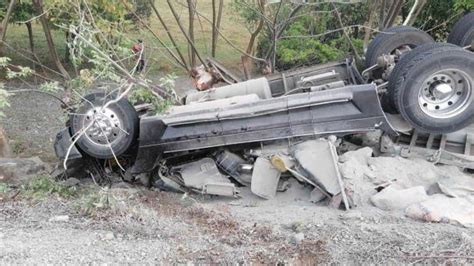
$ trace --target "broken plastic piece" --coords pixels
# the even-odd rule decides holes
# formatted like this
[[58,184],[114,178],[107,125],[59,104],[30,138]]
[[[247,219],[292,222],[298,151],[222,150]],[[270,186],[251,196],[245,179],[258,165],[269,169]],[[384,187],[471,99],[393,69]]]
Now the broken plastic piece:
[[268,159],[262,157],[258,157],[256,161],[254,167],[251,183],[251,191],[256,195],[265,199],[270,199],[275,198],[281,173],[276,169]]

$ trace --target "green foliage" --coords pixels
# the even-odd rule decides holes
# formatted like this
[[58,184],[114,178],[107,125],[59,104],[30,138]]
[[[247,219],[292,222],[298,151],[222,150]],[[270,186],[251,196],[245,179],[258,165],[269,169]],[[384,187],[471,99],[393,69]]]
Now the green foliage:
[[46,82],[41,84],[39,88],[39,90],[49,93],[56,93],[64,89],[58,84],[60,83],[56,81],[54,82]]
[[126,18],[130,20],[135,22],[138,21],[138,20],[135,15],[136,14],[141,20],[146,20],[150,17],[152,12],[152,8],[150,3],[149,0],[135,0],[130,2],[133,6],[133,11],[134,9],[135,14],[132,14],[130,13],[126,15]]
[[0,195],[8,192],[8,185],[4,183],[0,183]]
[[28,67],[16,66],[19,71],[14,71],[9,68],[6,68],[6,75],[7,79],[24,78],[28,77],[33,74],[33,70],[32,69]]
[[83,196],[79,201],[77,207],[79,211],[85,215],[93,216],[97,214],[110,209],[116,205],[116,201],[113,196],[110,195],[110,191],[106,188],[103,188],[99,191],[95,191]]
[[[428,1],[419,15],[416,20],[414,26],[424,30],[430,30],[429,34],[433,36],[436,40],[441,42],[445,41],[450,32],[450,30],[456,21],[465,13],[474,10],[474,1],[470,0],[444,0],[442,1]],[[410,0],[404,7],[403,12],[403,17],[407,16],[415,0]]]
[[[308,65],[317,64],[339,59],[353,53],[352,48],[350,44],[341,31],[333,31],[341,28],[340,23],[336,16],[334,8],[331,4],[326,3],[322,3],[317,5],[308,5],[302,8],[293,18],[284,31],[277,44],[276,49],[276,69],[287,69],[304,65]],[[346,26],[360,25],[364,24],[367,19],[369,10],[369,5],[366,1],[361,3],[347,4],[336,4],[337,9],[341,14],[342,23]],[[270,29],[266,28],[264,32],[260,35],[257,48],[257,56],[268,59],[267,56],[271,55],[273,34]],[[354,45],[360,54],[363,54],[363,32],[356,27],[346,29]],[[285,22],[294,6],[291,2],[283,2],[282,6],[276,19],[277,24]],[[243,8],[239,13],[244,20],[254,19],[255,15]],[[269,11],[276,13],[274,9]],[[244,0],[239,1],[248,2]]]
[[34,16],[35,12],[32,4],[31,1],[18,1],[16,5],[11,18],[11,22],[15,23],[27,21],[28,20]]
[[11,60],[10,58],[6,57],[0,57],[0,68],[4,68],[8,66]]
[[41,199],[45,198],[49,196],[57,196],[63,198],[69,198],[77,195],[77,191],[76,187],[68,187],[62,184],[55,181],[49,176],[40,176],[33,179],[27,184],[22,187],[23,196],[24,194],[28,198],[37,199]]
[[4,115],[4,114],[2,110],[9,107],[10,105],[7,98],[11,95],[4,89],[4,84],[2,83],[0,83],[0,117],[3,117]]
[[230,4],[232,10],[234,14],[238,14],[238,15],[244,22],[245,26],[249,32],[253,32],[255,30],[256,24],[261,18],[262,14],[260,13],[260,9],[258,5],[258,0],[233,0]]
[[[129,101],[133,104],[149,103],[152,104],[151,114],[158,114],[163,113],[169,109],[173,104],[172,99],[164,100],[160,99],[148,89],[143,87],[135,88],[129,96]],[[171,95],[175,96],[174,87],[175,89],[175,80],[177,77],[173,74],[169,74],[164,77],[160,78],[159,83],[159,87],[167,93]]]
[[[342,58],[352,53],[351,46],[345,37],[341,32],[332,34],[324,35],[317,37],[311,37],[311,35],[317,35],[326,32],[328,27],[334,23],[327,17],[327,13],[318,17],[306,15],[301,16],[288,26],[283,35],[283,38],[279,40],[277,45],[276,66],[279,69],[287,69],[304,65],[308,65],[324,63]],[[271,43],[270,35],[268,33],[260,37],[258,48],[258,56],[264,56],[267,52]],[[359,39],[353,39],[351,40],[356,47],[361,55],[363,51],[363,41]],[[353,33],[356,37],[359,33]],[[332,27],[337,28],[334,24]]]
[[467,12],[474,11],[474,1],[470,0],[455,0],[454,3],[454,8],[456,11],[463,12]]

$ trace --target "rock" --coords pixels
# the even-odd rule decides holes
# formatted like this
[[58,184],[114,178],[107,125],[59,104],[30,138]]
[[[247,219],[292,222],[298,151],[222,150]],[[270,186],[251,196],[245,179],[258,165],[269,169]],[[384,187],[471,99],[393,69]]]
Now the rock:
[[291,243],[298,245],[303,241],[305,237],[304,233],[298,233],[293,235],[292,234],[290,241],[291,239]]
[[142,173],[138,175],[137,175],[135,179],[142,185],[146,187],[150,187],[151,185],[151,179],[149,173]]
[[315,203],[317,203],[325,199],[327,197],[318,189],[316,188],[312,190],[310,194],[310,202]]
[[104,240],[113,240],[115,237],[114,233],[112,232],[107,232],[104,236]]
[[76,186],[80,184],[80,180],[76,178],[72,177],[70,178],[66,179],[68,180],[63,181],[63,185],[67,187],[72,187]]
[[0,176],[3,176],[4,181],[12,180],[13,181],[24,181],[29,179],[42,173],[46,173],[48,170],[48,166],[37,157],[30,158],[0,158]]
[[474,228],[474,197],[472,196],[461,198],[450,198],[441,194],[431,196],[428,200],[418,203],[412,204],[405,209],[405,215],[411,218],[424,221],[431,222],[458,224],[462,225],[466,227]]
[[48,220],[51,222],[65,222],[69,221],[69,216],[67,215],[60,215],[52,217]]
[[340,219],[345,220],[364,220],[361,212],[360,211],[356,211],[352,210],[346,212],[341,215],[340,214]]
[[331,144],[328,140],[322,139],[312,140],[299,143],[292,147],[292,153],[297,163],[297,169],[305,176],[330,194],[335,195],[341,192],[341,188],[338,180],[339,176],[338,161],[338,157],[333,144]]
[[112,184],[111,188],[114,189],[132,189],[133,187],[133,185],[129,183],[125,182],[118,182],[120,183],[116,183]]
[[421,202],[427,200],[428,196],[423,186],[419,186],[411,188],[398,190],[391,185],[375,195],[371,197],[371,201],[374,205],[380,209],[389,211],[394,210],[401,210],[407,207],[412,204]]
[[367,165],[368,163],[368,158],[372,157],[373,151],[373,149],[369,147],[365,147],[354,151],[349,151],[345,153],[339,157],[339,162],[344,163],[351,160],[355,160],[356,161],[362,165]]

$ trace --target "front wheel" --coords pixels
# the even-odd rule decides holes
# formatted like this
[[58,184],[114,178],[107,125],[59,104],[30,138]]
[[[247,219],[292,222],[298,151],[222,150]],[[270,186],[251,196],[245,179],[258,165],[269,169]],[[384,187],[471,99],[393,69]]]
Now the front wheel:
[[456,131],[465,127],[473,122],[474,112],[474,95],[473,91],[474,81],[474,57],[472,53],[461,50],[446,50],[432,49],[420,54],[415,58],[411,60],[411,64],[405,68],[406,69],[397,75],[401,76],[397,78],[404,81],[394,88],[395,103],[400,113],[414,128],[424,132],[433,133],[448,133]]
[[113,100],[115,96],[107,95],[103,93],[96,93],[85,96],[81,106],[76,112],[76,114],[71,115],[70,126],[71,133],[74,138],[78,138],[76,144],[82,151],[95,158],[102,159],[110,159],[123,154],[129,150],[137,139],[139,123],[138,115],[134,108],[126,99],[122,99],[117,102],[105,107],[104,104],[109,101]]

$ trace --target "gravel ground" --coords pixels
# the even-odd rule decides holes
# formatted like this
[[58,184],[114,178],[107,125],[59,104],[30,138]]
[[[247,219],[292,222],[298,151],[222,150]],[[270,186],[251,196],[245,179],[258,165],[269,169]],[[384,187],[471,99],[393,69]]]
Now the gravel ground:
[[[411,263],[415,262],[432,263],[473,263],[474,251],[474,230],[447,224],[428,224],[411,220],[398,213],[385,212],[371,207],[365,207],[348,212],[331,209],[323,205],[310,204],[299,196],[295,197],[297,191],[304,192],[304,188],[297,188],[289,193],[282,193],[274,200],[269,202],[253,198],[247,190],[243,191],[245,197],[241,199],[230,199],[203,197],[184,198],[179,194],[151,191],[140,188],[102,190],[96,187],[87,186],[78,197],[67,200],[51,197],[39,201],[22,198],[21,194],[14,200],[3,202],[0,206],[0,264],[134,263],[147,264],[160,262],[177,263],[288,263],[307,264],[330,263],[346,264],[359,263]],[[106,194],[110,199],[109,208],[85,211],[87,199],[98,193]]]

